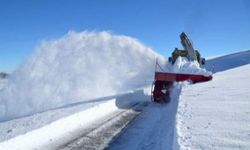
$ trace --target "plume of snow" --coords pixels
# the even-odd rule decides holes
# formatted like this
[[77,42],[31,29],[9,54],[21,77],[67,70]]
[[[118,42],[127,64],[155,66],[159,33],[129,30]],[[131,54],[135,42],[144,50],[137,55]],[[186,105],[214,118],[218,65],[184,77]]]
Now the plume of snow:
[[75,102],[84,101],[107,96],[118,94],[135,89],[150,84],[154,74],[154,67],[156,56],[161,64],[165,63],[164,58],[156,53],[151,49],[146,47],[137,40],[128,36],[114,35],[108,32],[89,32],[70,32],[64,36],[56,40],[46,41],[36,48],[34,52],[26,62],[15,71],[9,80],[8,86],[0,92],[0,120],[6,120],[17,117],[47,110],[52,108],[64,106]]
[[207,75],[207,76],[212,75],[212,72],[208,71],[205,69],[201,68],[199,63],[196,61],[187,61],[189,60],[185,57],[178,57],[175,62],[173,66],[172,67],[172,72],[175,73],[183,73],[192,74]]

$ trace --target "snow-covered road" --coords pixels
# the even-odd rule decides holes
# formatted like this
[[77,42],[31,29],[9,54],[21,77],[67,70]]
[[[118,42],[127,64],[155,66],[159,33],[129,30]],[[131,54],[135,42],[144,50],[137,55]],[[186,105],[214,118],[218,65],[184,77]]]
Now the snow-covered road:
[[171,149],[176,146],[173,145],[175,125],[175,117],[178,105],[178,100],[181,89],[181,85],[177,84],[172,90],[171,95],[171,101],[168,103],[150,103],[150,105],[144,109],[142,113],[132,122],[123,131],[119,137],[115,139],[107,149],[115,150],[119,149],[126,150],[141,150],[139,149],[147,150],[145,149],[152,150],[162,150]]
[[93,125],[88,129],[84,130],[82,135],[65,144],[61,146],[57,149],[64,150],[69,150],[90,149],[101,150],[105,148],[106,148],[113,138],[119,134],[124,127],[136,117],[140,114],[144,107],[148,105],[151,102],[143,102],[141,103],[137,103],[134,105],[129,109],[125,109],[117,110],[111,114],[102,122],[93,126]]
[[[90,104],[77,104],[70,107],[57,109],[42,113],[6,122],[2,122],[0,125],[2,134],[8,136],[6,137],[2,136],[2,140],[7,140],[0,143],[0,149],[10,150],[43,149],[78,149],[82,148],[93,149],[118,149],[159,149],[172,148],[173,138],[175,126],[175,116],[178,104],[178,96],[181,90],[181,86],[177,85],[172,91],[172,100],[170,103],[162,104],[151,103],[148,95],[150,92],[150,88],[143,89],[146,91],[136,91],[132,93],[118,96],[114,99],[107,100],[94,104],[95,106],[88,109],[84,108]],[[51,120],[50,115],[54,115],[59,118],[55,120]],[[35,126],[40,124],[39,128],[32,130]],[[50,122],[41,126],[44,121],[50,121]],[[8,134],[16,137],[9,139]],[[123,128],[129,123],[129,124],[124,130]],[[86,110],[80,111],[81,108]]]
[[[131,119],[139,113],[128,113],[132,111],[134,105],[137,104],[141,106],[146,102],[150,102],[150,97],[146,95],[143,90],[135,91],[119,95],[107,97],[102,99],[91,100],[90,102],[85,101],[81,103],[78,103],[70,105],[69,106],[45,112],[0,123],[1,138],[0,149],[11,150],[44,149],[54,149],[63,148],[74,145],[74,141],[85,135],[92,134],[92,130],[97,133],[99,133],[95,135],[98,136],[105,131],[119,120],[123,120],[125,119],[121,119],[124,114],[133,114]],[[105,147],[107,143],[108,138],[112,138],[119,130],[118,128],[116,133],[115,131],[110,137],[105,137],[107,141],[103,143]],[[121,124],[120,129],[130,121],[128,117],[126,121],[126,118],[124,124]],[[107,126],[107,120],[114,120]],[[105,126],[100,128],[98,126],[102,125],[105,124]],[[125,115],[126,116],[131,116],[132,115]],[[25,143],[27,144],[20,144]]]

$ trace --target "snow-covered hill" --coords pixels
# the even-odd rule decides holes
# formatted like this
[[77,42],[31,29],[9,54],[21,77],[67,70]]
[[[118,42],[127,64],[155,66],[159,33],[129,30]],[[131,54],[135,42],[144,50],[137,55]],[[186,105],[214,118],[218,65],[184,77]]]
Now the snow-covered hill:
[[235,53],[229,54],[222,56],[217,57],[207,60],[205,67],[206,69],[211,71],[215,73],[216,72],[224,71],[230,69],[244,65],[249,64],[250,62],[250,50],[246,50],[248,51],[243,51]]
[[250,149],[250,125],[250,118],[249,114],[250,102],[249,98],[250,94],[250,51],[244,51],[215,58],[208,60],[206,68],[208,68],[212,66],[215,73],[212,81],[204,83],[192,85],[188,85],[184,87],[180,95],[178,111],[176,118],[176,139],[175,148],[183,150],[190,149],[209,149],[213,150],[232,149]]

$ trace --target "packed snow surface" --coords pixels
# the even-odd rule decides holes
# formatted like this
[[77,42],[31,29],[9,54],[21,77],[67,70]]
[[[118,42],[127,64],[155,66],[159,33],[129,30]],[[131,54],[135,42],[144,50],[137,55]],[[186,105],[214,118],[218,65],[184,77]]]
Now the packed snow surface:
[[178,101],[181,88],[181,84],[176,84],[171,90],[171,101],[168,103],[150,103],[138,117],[127,127],[119,137],[114,140],[112,144],[107,148],[110,150],[119,150],[117,149],[126,150],[169,150],[173,148],[173,144],[175,129],[175,118],[178,105]]
[[112,95],[118,94],[151,84],[154,73],[154,66],[156,57],[163,66],[164,62],[164,58],[157,54],[151,49],[146,47],[137,40],[126,36],[116,35],[106,32],[70,32],[60,39],[43,42],[20,68],[13,73],[9,80],[9,84],[4,90],[0,92],[0,120],[7,120],[21,116],[31,114],[77,102],[89,100]]
[[[215,74],[212,81],[199,84],[191,85],[184,87],[180,97],[177,118],[177,123],[176,128],[177,132],[176,137],[181,150],[194,149],[228,150],[233,149],[243,149],[247,150],[250,149],[250,110],[249,112],[250,104],[250,64]],[[224,63],[220,64],[226,67]],[[239,60],[238,56],[235,60]],[[242,55],[244,59],[244,55]]]

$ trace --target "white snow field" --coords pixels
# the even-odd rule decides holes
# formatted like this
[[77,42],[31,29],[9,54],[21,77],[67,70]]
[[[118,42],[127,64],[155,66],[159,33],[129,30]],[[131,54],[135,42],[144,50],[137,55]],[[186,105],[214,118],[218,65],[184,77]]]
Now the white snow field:
[[150,101],[151,85],[153,78],[156,57],[166,71],[210,75],[211,73],[199,67],[197,63],[188,61],[180,57],[174,66],[169,65],[163,57],[143,45],[135,39],[126,36],[116,35],[106,32],[71,32],[60,39],[44,42],[19,69],[14,72],[0,91],[0,149],[8,150],[51,149],[127,149],[131,150],[144,149],[155,149],[159,150],[172,149],[176,150],[181,149],[250,149],[249,143],[250,139],[249,97],[250,89],[249,79],[250,69],[249,61],[250,55],[249,51],[232,54],[208,60],[206,68],[216,72],[212,81],[189,86],[188,82],[176,83],[172,90],[170,103],[157,104]]
[[[190,85],[184,87],[181,93],[179,103],[176,128],[177,132],[176,136],[178,142],[179,148],[184,150],[189,149],[205,149],[218,150],[243,149],[247,150],[250,149],[250,98],[250,64],[243,66],[215,74],[214,73],[213,81],[200,84]],[[243,52],[241,56],[246,57]],[[250,60],[249,55],[247,60]],[[240,57],[234,57],[238,59]],[[225,66],[227,65],[223,64],[221,65]]]
[[13,73],[6,88],[0,92],[0,121],[13,119],[18,117],[32,114],[78,102],[93,100],[98,98],[125,93],[152,83],[155,61],[157,56],[159,64],[164,64],[164,58],[156,53],[151,49],[146,47],[137,40],[130,37],[120,35],[116,35],[106,32],[70,32],[60,39],[43,42],[35,51],[25,63]]

